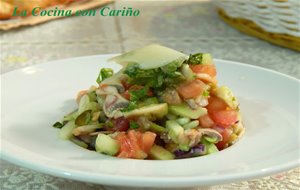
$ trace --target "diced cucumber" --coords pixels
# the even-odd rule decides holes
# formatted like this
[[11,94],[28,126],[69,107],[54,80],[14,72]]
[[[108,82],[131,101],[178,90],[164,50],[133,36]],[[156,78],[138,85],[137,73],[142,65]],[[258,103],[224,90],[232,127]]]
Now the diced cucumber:
[[124,112],[124,116],[127,117],[147,116],[153,116],[157,118],[161,118],[167,114],[168,112],[168,104],[166,103],[163,103],[159,104],[153,104],[139,108],[133,110],[128,112]]
[[[207,154],[211,154],[219,151],[215,144],[208,141],[207,142],[207,138],[206,136],[202,137],[201,142],[200,140],[201,144],[204,144],[207,152]],[[211,140],[213,139],[208,139]]]
[[89,98],[90,102],[96,102],[97,100],[97,95],[95,91],[90,91],[92,92],[88,92],[87,96],[88,94]]
[[88,144],[87,144],[84,142],[76,138],[71,138],[70,141],[81,147],[85,148],[86,150],[88,148]]
[[166,115],[167,119],[172,120],[176,120],[177,118],[177,116],[173,114],[169,113]]
[[113,156],[117,154],[119,150],[119,145],[117,141],[113,139],[109,136],[104,134],[98,134],[96,141],[95,148],[97,152],[102,153]]
[[111,58],[110,61],[114,61],[120,64],[125,65],[128,63],[138,63],[140,68],[145,70],[148,69],[163,67],[171,63],[172,64],[177,63],[178,68],[181,65],[184,60],[188,58],[188,56],[178,51],[162,46],[156,44],[152,44],[123,54],[122,55]]
[[212,143],[217,143],[218,142],[218,138],[216,137],[203,136],[202,138],[204,138],[207,142]]
[[80,114],[85,111],[88,110],[87,107],[90,102],[89,96],[86,94],[82,96],[79,102],[78,109],[78,114]]
[[196,127],[199,126],[199,121],[197,120],[193,120],[195,121],[192,121],[184,125],[183,126],[184,129],[191,129]]
[[190,122],[190,118],[186,117],[183,117],[176,119],[176,122],[181,125],[184,125]]
[[171,160],[175,158],[175,156],[170,152],[162,147],[157,145],[153,145],[151,149],[150,148],[149,157],[151,157],[152,159],[161,160]]
[[190,108],[190,107],[185,104],[180,104],[182,105],[170,105],[169,108],[170,113],[181,116],[182,117],[187,117],[192,119],[196,119],[206,114],[207,114],[207,112],[206,108],[198,107],[198,108],[194,110]]
[[95,112],[100,111],[101,107],[100,106],[97,102],[90,102],[87,107],[86,109],[89,110],[89,109],[93,111],[91,112]]
[[178,124],[175,120],[168,120],[166,123],[166,127],[168,132],[168,136],[170,137],[173,142],[179,145],[179,149],[181,150],[188,151],[190,149],[189,144],[189,140],[184,134],[184,128]]
[[157,124],[152,122],[152,124],[150,126],[150,130],[156,132],[157,133],[161,133],[165,131],[165,128],[159,125],[157,125]]
[[90,133],[94,132],[98,129],[101,129],[102,128],[104,124],[92,124],[88,125],[85,125],[77,127],[74,130],[73,128],[72,134],[75,136],[86,135]]
[[168,120],[166,123],[166,127],[168,132],[169,137],[176,143],[179,144],[179,136],[182,136],[184,132],[184,130],[176,121],[172,120]]
[[63,121],[66,121],[75,120],[78,115],[78,111],[76,110],[72,112],[65,116],[64,115]]
[[100,106],[97,102],[90,102],[86,104],[84,104],[86,105],[82,107],[78,112],[78,114],[80,114],[88,110],[92,110],[90,111],[95,112],[100,111],[101,107]]
[[207,154],[211,154],[219,151],[215,144],[210,143],[212,144],[207,144],[206,146],[207,150]]
[[70,139],[73,135],[72,133],[73,129],[74,129],[78,126],[75,125],[75,121],[73,120],[71,121],[69,121],[64,127],[63,126],[59,132],[59,137],[62,139],[66,140]]
[[185,78],[186,80],[191,81],[189,80],[194,80],[196,76],[195,74],[190,68],[188,64],[183,64],[181,67],[181,72]]

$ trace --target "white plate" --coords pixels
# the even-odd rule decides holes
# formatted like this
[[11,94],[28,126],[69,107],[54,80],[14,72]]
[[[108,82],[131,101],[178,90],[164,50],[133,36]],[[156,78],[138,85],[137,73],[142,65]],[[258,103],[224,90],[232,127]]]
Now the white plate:
[[105,62],[111,55],[103,55],[55,61],[10,72],[1,76],[2,81],[1,132],[1,156],[7,161],[42,172],[53,175],[83,181],[111,185],[165,187],[177,187],[225,183],[259,177],[283,171],[299,166],[299,80],[290,77],[282,74],[261,68],[248,65],[221,60],[216,60],[220,84],[227,84],[239,98],[246,129],[244,137],[235,145],[223,151],[207,156],[187,159],[167,161],[158,161],[123,159],[114,158],[81,148],[69,142],[58,139],[58,129],[52,128],[52,124],[68,112],[73,110],[76,106],[74,98],[79,90],[84,89],[94,84],[100,67],[111,67],[116,70],[121,69],[119,65]]

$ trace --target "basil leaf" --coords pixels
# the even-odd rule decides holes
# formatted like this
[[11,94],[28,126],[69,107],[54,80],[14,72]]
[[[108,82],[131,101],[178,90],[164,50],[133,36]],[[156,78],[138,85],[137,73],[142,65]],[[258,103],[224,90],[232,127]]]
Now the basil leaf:
[[144,87],[138,90],[129,90],[130,96],[130,100],[133,101],[137,101],[145,97],[147,97],[148,88],[146,87]]

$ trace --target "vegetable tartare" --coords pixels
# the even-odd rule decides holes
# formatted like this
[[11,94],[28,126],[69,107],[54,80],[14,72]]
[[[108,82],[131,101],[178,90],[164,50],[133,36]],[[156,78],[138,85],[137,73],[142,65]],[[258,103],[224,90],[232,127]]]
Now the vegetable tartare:
[[79,92],[77,97],[78,109],[63,117],[61,121],[55,123],[53,127],[60,128],[59,135],[61,139],[70,140],[81,147],[104,154],[123,158],[165,160],[187,158],[208,155],[222,150],[234,144],[244,133],[244,129],[241,118],[238,100],[227,86],[218,86],[216,77],[217,71],[210,54],[200,53],[187,55],[178,51],[154,44],[111,58],[110,60],[120,64],[124,67],[116,73],[110,68],[102,68],[96,81],[98,85]]

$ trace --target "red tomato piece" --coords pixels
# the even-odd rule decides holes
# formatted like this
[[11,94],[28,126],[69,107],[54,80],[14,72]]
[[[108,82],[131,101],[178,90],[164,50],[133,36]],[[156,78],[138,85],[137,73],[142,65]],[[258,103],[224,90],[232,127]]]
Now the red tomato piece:
[[147,157],[150,150],[153,145],[155,140],[156,134],[151,132],[147,132],[143,133],[135,130],[131,130],[127,132],[127,135],[125,132],[121,132],[116,138],[120,145],[120,150],[117,156],[119,157],[128,158],[143,159]]
[[211,113],[211,117],[213,120],[214,121],[218,124],[225,127],[234,124],[237,120],[238,115],[237,111],[233,110],[222,110],[220,111],[219,111]]
[[216,97],[215,97],[212,96],[208,99],[209,103],[206,107],[209,113],[218,112],[216,111],[226,110],[227,106],[228,107],[226,103],[221,99]]
[[232,133],[232,131],[230,129],[226,128],[226,130],[225,128],[221,134],[223,139],[221,140],[223,141],[218,142],[216,145],[219,150],[222,150],[228,146],[228,142]]
[[120,148],[119,152],[118,157],[126,158],[130,157],[130,141],[128,137],[127,139],[127,134],[126,136],[125,132],[120,132],[122,133],[119,133],[117,137],[116,138],[116,139],[119,143],[120,144]]
[[198,64],[200,65],[190,65],[191,70],[195,73],[202,73],[210,75],[211,77],[215,77],[217,73],[216,70],[216,68],[214,64],[204,65]]
[[128,90],[125,91],[125,92],[121,94],[125,99],[130,100],[130,94]]
[[148,131],[146,132],[142,135],[142,146],[141,146],[143,151],[146,153],[149,153],[151,148],[152,148],[153,145],[156,137],[156,134]]
[[197,97],[203,93],[205,89],[206,85],[206,84],[199,80],[194,80],[189,82],[181,84],[177,89],[178,92],[181,97],[185,99],[193,98]]
[[125,89],[126,90],[128,90],[132,85],[128,83],[127,79],[123,79],[122,81],[121,79],[121,83]]
[[199,118],[199,122],[201,127],[209,128],[214,126],[215,124],[214,122],[208,114],[204,115]]

